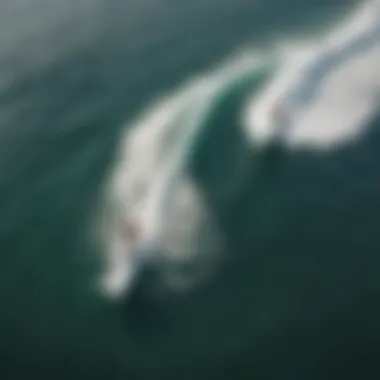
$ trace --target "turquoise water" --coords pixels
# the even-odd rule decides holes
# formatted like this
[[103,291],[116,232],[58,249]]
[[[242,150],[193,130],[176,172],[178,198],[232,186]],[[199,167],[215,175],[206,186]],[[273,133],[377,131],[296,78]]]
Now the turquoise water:
[[124,2],[118,0],[56,4],[36,0],[29,5],[7,2],[0,6],[0,21],[4,31],[0,39],[0,124],[0,264],[0,375],[2,379],[46,378],[69,379],[151,379],[319,379],[376,378],[380,312],[378,275],[380,238],[378,216],[380,183],[377,178],[379,154],[377,120],[373,120],[370,131],[354,143],[321,155],[307,150],[291,154],[279,149],[262,153],[251,148],[239,125],[239,109],[248,92],[258,91],[273,74],[270,68],[227,88],[204,122],[190,170],[206,197],[227,245],[214,275],[187,293],[166,292],[151,300],[135,298],[128,303],[111,301],[99,293],[94,285],[102,268],[102,252],[88,237],[116,157],[117,148],[126,125],[156,99],[179,88],[191,77],[211,70],[235,49],[247,45],[270,47],[269,40],[274,41],[284,35],[303,35],[335,24],[354,1],[207,1],[177,2],[149,0]]

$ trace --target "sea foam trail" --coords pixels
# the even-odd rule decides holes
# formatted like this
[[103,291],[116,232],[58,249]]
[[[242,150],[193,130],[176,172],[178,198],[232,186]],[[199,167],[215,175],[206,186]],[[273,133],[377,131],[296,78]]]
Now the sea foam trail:
[[303,147],[325,149],[346,143],[358,137],[375,113],[378,104],[380,91],[380,5],[378,1],[371,1],[356,9],[353,15],[346,19],[334,32],[313,43],[291,44],[283,43],[278,52],[284,62],[278,73],[260,94],[250,101],[243,113],[244,128],[254,144],[263,145],[278,137],[289,148]]
[[[177,91],[159,100],[143,112],[141,117],[126,126],[126,132],[119,147],[117,163],[108,187],[105,211],[102,222],[106,256],[106,268],[101,280],[102,291],[109,296],[118,296],[124,293],[134,272],[134,263],[128,259],[128,249],[119,235],[125,220],[133,220],[138,222],[148,234],[160,235],[159,248],[161,261],[167,263],[161,269],[164,279],[178,287],[192,281],[180,275],[178,269],[183,264],[197,261],[201,256],[203,262],[205,252],[210,252],[220,243],[209,213],[195,184],[189,177],[186,168],[195,142],[202,131],[205,121],[213,106],[231,82],[264,66],[263,58],[257,54],[245,53],[234,57],[224,65],[187,83]],[[199,238],[201,231],[207,231],[206,238]],[[203,263],[199,269],[206,268]]]

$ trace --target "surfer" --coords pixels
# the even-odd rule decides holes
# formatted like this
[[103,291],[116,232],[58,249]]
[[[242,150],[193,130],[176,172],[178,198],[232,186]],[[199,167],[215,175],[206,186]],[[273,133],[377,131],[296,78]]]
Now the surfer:
[[273,137],[274,135],[273,143],[276,144],[285,138],[289,128],[290,128],[290,124],[287,110],[282,103],[277,103],[270,109],[270,119],[273,126]]
[[149,272],[151,268],[150,264],[153,258],[153,254],[157,249],[157,242],[155,238],[142,229],[138,223],[129,220],[125,222],[123,227],[122,236],[125,243],[125,249],[126,259],[133,268],[135,278],[137,276],[139,283],[144,277],[144,281],[147,276],[147,272]]
[[140,225],[131,221],[126,221],[123,227],[122,236],[125,243],[126,249],[126,253],[129,257],[127,259],[131,260],[136,267],[139,267],[142,262],[145,261],[146,257],[149,256],[151,249],[149,242],[147,238],[143,236],[142,231]]
[[132,221],[127,221],[124,225],[122,232],[123,239],[128,243],[134,245],[136,244],[136,242],[141,234],[140,228],[139,228],[137,224],[130,222]]
[[284,119],[284,110],[280,103],[276,103],[278,104],[275,104],[271,111],[271,117],[274,124],[281,124],[281,123]]

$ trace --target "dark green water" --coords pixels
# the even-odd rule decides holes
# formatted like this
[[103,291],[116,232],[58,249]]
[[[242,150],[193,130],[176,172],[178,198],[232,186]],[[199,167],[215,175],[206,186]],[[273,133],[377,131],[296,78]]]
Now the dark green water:
[[209,117],[192,165],[192,173],[205,192],[229,247],[214,277],[186,294],[168,294],[152,303],[135,301],[129,306],[102,298],[92,287],[102,266],[100,252],[88,241],[88,231],[114,161],[115,151],[125,123],[159,95],[180,86],[187,78],[219,62],[236,47],[252,41],[258,44],[285,32],[295,34],[333,22],[350,2],[334,1],[191,1],[130,1],[66,2],[62,5],[35,0],[27,6],[9,2],[0,5],[1,36],[0,41],[0,186],[0,379],[153,379],[376,379],[380,338],[379,221],[379,195],[378,164],[380,157],[377,123],[359,142],[322,156],[307,152],[290,155],[280,151],[252,155],[237,123],[238,108],[246,87],[227,93]]

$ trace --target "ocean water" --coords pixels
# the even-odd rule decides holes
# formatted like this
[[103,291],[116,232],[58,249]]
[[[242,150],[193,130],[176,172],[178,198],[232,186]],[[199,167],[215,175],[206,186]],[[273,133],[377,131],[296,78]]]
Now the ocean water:
[[[376,30],[363,42],[371,23],[378,25],[379,6],[362,15],[355,7],[367,2],[308,0],[166,1],[162,0],[30,1],[12,0],[0,4],[0,260],[0,379],[139,379],[335,379],[378,378],[380,297],[379,263],[380,236],[378,163],[380,159],[377,108],[380,82],[379,35]],[[222,242],[211,256],[204,245],[193,259],[198,271],[206,273],[185,290],[146,284],[149,292],[116,299],[103,292],[100,285],[110,256],[110,235],[100,233],[98,222],[106,220],[109,228],[117,224],[108,211],[132,195],[128,186],[136,181],[141,173],[154,182],[163,172],[157,169],[155,152],[166,157],[169,168],[181,161],[181,170],[202,195],[208,218],[191,219],[189,213],[180,217],[210,236],[216,233]],[[291,104],[292,127],[273,145],[276,133],[268,116],[278,99]],[[326,65],[307,66],[326,54]],[[159,132],[172,133],[180,138],[164,140]],[[172,251],[181,252],[185,242],[180,240]],[[356,50],[345,47],[360,38]],[[193,130],[191,143],[183,137]],[[347,16],[347,29],[339,29]]]

